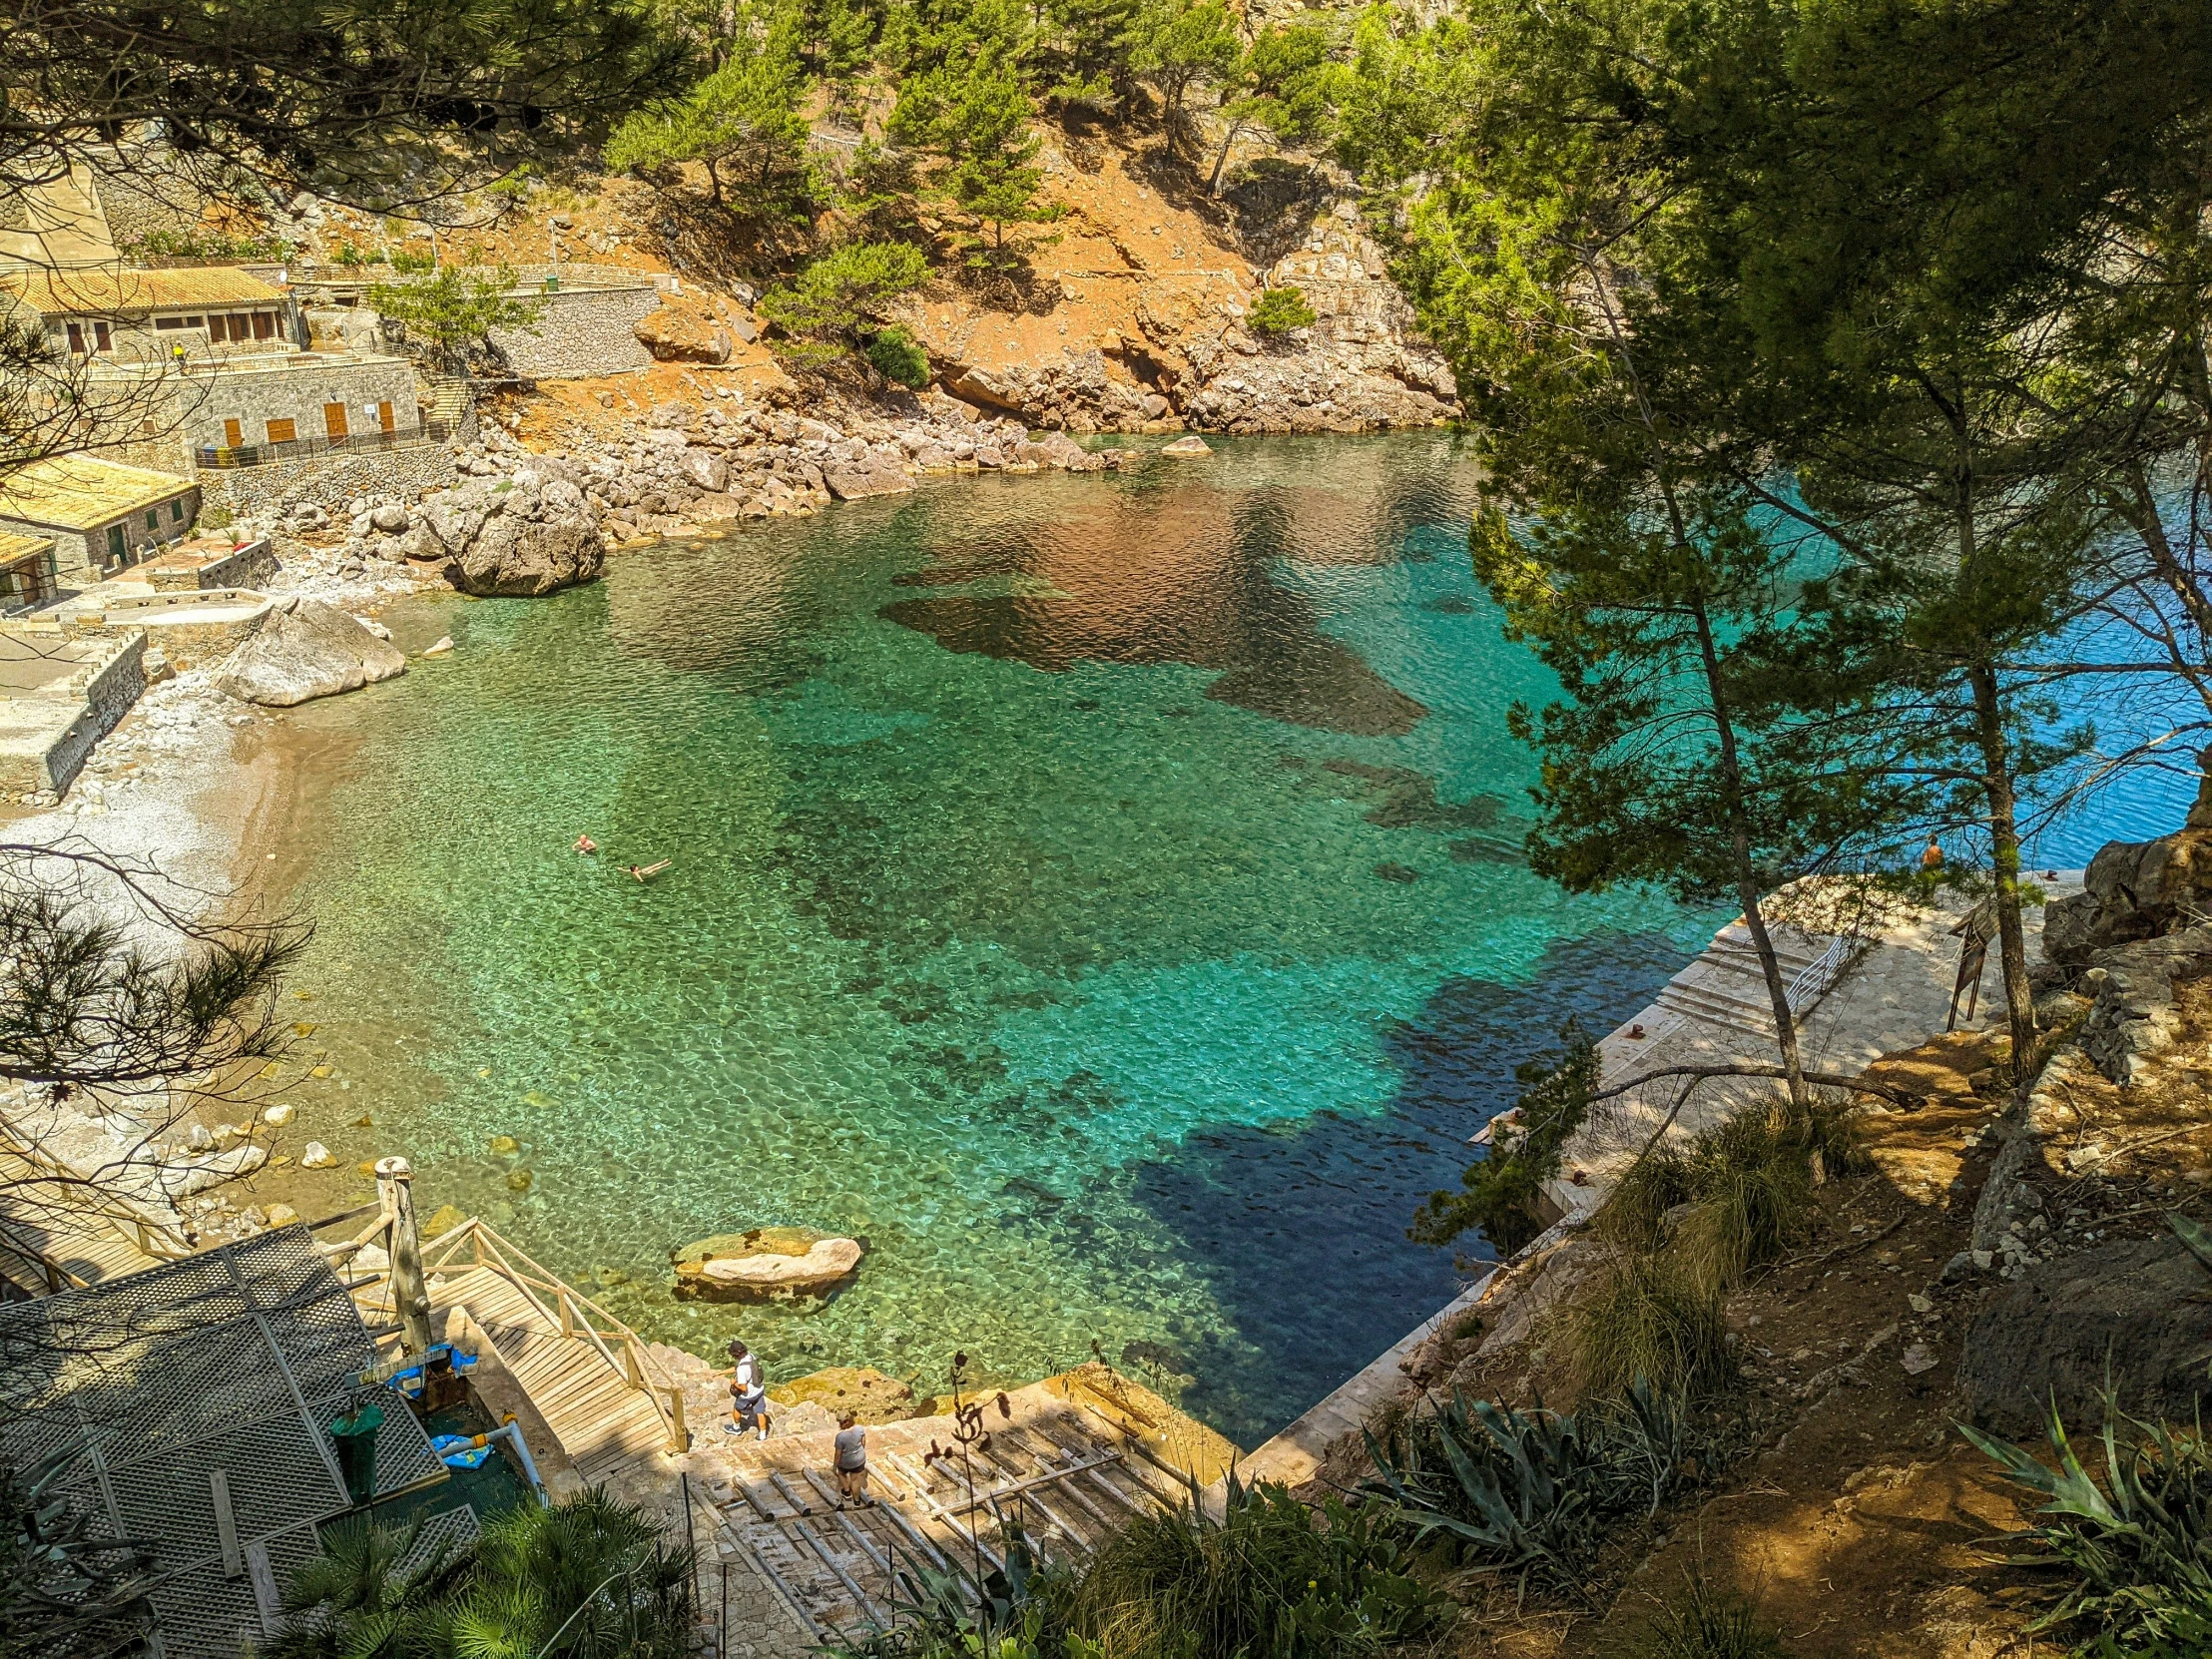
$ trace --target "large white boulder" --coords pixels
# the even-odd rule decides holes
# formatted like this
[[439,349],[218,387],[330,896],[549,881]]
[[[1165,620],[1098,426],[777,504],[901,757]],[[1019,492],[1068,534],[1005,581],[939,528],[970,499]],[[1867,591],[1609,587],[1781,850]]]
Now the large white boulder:
[[284,707],[348,691],[404,673],[406,657],[386,640],[379,639],[352,617],[325,604],[293,596],[277,602],[255,632],[240,644],[222,664],[215,682],[219,691],[264,706]]
[[594,507],[574,481],[528,466],[506,480],[473,479],[430,498],[415,514],[412,557],[443,561],[447,578],[461,591],[480,596],[535,596],[596,579],[604,565],[605,543]]

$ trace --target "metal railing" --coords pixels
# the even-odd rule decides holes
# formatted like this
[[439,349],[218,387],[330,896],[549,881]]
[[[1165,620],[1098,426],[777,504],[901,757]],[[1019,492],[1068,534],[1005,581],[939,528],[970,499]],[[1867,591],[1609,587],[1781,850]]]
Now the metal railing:
[[448,441],[458,423],[445,421],[425,421],[414,430],[351,435],[341,438],[305,438],[246,446],[198,446],[195,451],[196,466],[210,470],[247,468],[295,459],[330,454],[370,453]]
[[1824,951],[1797,974],[1787,988],[1786,999],[1793,1015],[1801,1014],[1829,990],[1863,951],[1869,941],[1855,931],[1833,936]]
[[473,1217],[423,1245],[423,1271],[426,1276],[483,1268],[513,1285],[561,1336],[586,1343],[628,1386],[644,1395],[662,1422],[671,1453],[689,1449],[683,1392],[645,1352],[645,1345],[636,1333],[592,1300],[582,1295],[500,1236],[481,1220]]

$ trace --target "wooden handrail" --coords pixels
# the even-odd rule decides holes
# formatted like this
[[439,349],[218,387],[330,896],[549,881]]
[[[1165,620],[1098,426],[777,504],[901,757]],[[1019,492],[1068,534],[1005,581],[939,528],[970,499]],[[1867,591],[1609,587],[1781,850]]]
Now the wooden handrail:
[[[466,1267],[482,1267],[515,1286],[549,1325],[571,1340],[586,1340],[623,1382],[644,1395],[664,1424],[671,1452],[689,1449],[681,1389],[650,1360],[637,1333],[502,1237],[479,1218],[471,1217],[423,1245],[423,1269],[426,1276],[453,1272],[465,1265],[455,1261],[464,1243],[470,1248]],[[618,1360],[609,1343],[620,1344],[624,1356]],[[549,1307],[540,1292],[550,1294],[555,1306]]]
[[0,1150],[6,1150],[36,1170],[67,1183],[71,1196],[67,1208],[90,1214],[118,1229],[122,1236],[145,1254],[158,1260],[177,1260],[194,1254],[194,1247],[181,1230],[170,1225],[121,1194],[112,1191],[46,1151],[4,1116],[0,1116]]

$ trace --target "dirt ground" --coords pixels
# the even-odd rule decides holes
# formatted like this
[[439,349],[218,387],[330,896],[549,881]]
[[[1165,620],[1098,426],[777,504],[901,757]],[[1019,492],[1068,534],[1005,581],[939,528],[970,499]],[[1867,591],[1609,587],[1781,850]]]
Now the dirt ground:
[[[1449,1645],[1466,1659],[1607,1659],[1634,1652],[1656,1606],[1695,1572],[1755,1599],[1798,1659],[2015,1659],[2063,1653],[2076,1633],[2029,1631],[2063,1591],[2058,1575],[2006,1564],[1997,1537],[2026,1523],[2032,1504],[1957,1433],[1951,1376],[1976,1305],[2001,1282],[1987,1271],[1942,1278],[1945,1265],[1968,1246],[1974,1205],[1996,1150],[1994,1123],[2004,1105],[1990,1070],[2005,1054],[2004,1039],[1958,1034],[1880,1061],[1868,1076],[1918,1099],[1861,1121],[1872,1170],[1826,1183],[1808,1236],[1794,1255],[1756,1277],[1727,1307],[1741,1372],[1733,1404],[1757,1443],[1714,1484],[1674,1501],[1645,1529],[1628,1529],[1598,1573],[1589,1610],[1519,1608],[1493,1594],[1455,1628]],[[2171,1209],[2212,1221],[2212,1101],[2204,1087],[2212,1025],[2212,982],[2183,988],[2188,1028],[2145,1083],[2125,1092],[2094,1079],[2064,1089],[2073,1128],[2048,1144],[2028,1176],[2044,1193],[2051,1226],[2035,1247],[2047,1257],[2073,1245],[2153,1234]],[[1453,1345],[1445,1387],[1520,1403],[1573,1397],[1540,1322],[1530,1341],[1476,1360],[1479,1332]]]

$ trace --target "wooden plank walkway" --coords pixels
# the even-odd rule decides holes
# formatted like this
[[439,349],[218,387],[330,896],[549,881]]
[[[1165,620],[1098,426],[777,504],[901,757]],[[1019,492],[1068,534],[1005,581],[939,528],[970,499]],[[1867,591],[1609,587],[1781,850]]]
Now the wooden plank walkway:
[[433,1318],[447,1309],[465,1308],[470,1319],[526,1393],[585,1482],[597,1484],[633,1465],[658,1459],[667,1450],[668,1428],[650,1396],[620,1372],[584,1336],[563,1334],[558,1318],[509,1278],[486,1266],[447,1273],[430,1284]]
[[30,1295],[43,1295],[143,1271],[166,1260],[141,1248],[124,1223],[12,1149],[0,1148],[0,1274]]

